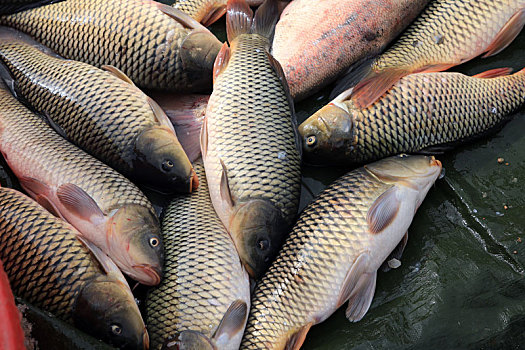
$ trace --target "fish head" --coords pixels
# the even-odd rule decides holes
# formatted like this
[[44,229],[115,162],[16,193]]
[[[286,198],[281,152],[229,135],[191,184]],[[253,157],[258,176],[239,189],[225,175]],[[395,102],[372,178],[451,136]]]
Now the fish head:
[[134,156],[132,160],[133,170],[140,182],[166,192],[172,192],[191,193],[198,185],[198,179],[188,158],[180,143],[172,131],[163,126],[155,125],[146,129],[140,134],[135,141],[134,150]]
[[230,225],[230,233],[236,243],[239,256],[249,274],[256,279],[262,276],[269,266],[278,252],[287,233],[289,225],[285,221],[281,213],[270,201],[258,199],[239,204],[233,215]]
[[163,276],[162,269],[164,258],[164,251],[159,222],[153,212],[149,209],[143,206],[136,204],[127,204],[114,211],[108,221],[107,238],[113,258],[121,270],[126,274],[143,284],[152,286],[159,284]]
[[73,314],[74,324],[79,328],[121,349],[149,349],[149,337],[139,310],[131,292],[126,284],[110,275],[102,275],[88,282],[81,290],[77,298]]
[[213,350],[217,348],[210,339],[201,333],[196,331],[186,330],[181,332],[174,337],[166,340],[162,346],[162,350]]
[[299,132],[303,140],[303,154],[306,162],[315,165],[331,164],[344,162],[347,158],[347,152],[352,149],[352,142],[353,138],[352,131],[353,125],[351,115],[342,103],[330,103],[322,108],[302,123],[299,127]]
[[417,207],[420,205],[429,189],[440,175],[442,170],[442,165],[440,161],[431,156],[401,154],[401,155],[390,157],[364,166],[366,170],[380,180],[386,183],[397,184],[403,185],[418,192]]
[[180,47],[180,56],[185,73],[188,75],[188,81],[192,83],[190,89],[195,90],[202,90],[206,88],[211,89],[212,85],[213,68],[216,57],[221,49],[222,43],[210,32],[206,28],[192,30],[183,41]]

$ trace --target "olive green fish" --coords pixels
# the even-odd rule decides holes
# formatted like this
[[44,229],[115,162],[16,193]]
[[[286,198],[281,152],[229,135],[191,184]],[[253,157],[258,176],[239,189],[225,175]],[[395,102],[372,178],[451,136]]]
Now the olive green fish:
[[67,0],[7,16],[0,17],[0,23],[14,27],[28,34],[63,57],[85,62],[95,66],[112,65],[124,72],[137,85],[144,88],[175,90],[187,93],[207,90],[211,89],[211,75],[214,59],[220,49],[220,41],[203,26],[183,13],[167,5],[148,0],[107,1],[103,0]]
[[65,137],[92,155],[135,181],[165,192],[190,192],[198,183],[190,162],[176,136],[172,125],[160,107],[134,85],[124,74],[113,67],[107,67],[106,71],[85,63],[56,57],[53,53],[24,34],[10,28],[0,27],[0,62],[4,63],[15,82],[16,90],[37,112],[48,117]]
[[303,138],[305,161],[314,164],[361,164],[399,153],[408,153],[422,151],[442,151],[450,148],[454,145],[485,134],[509,119],[510,115],[525,103],[525,70],[507,76],[509,69],[504,68],[487,71],[471,77],[458,73],[424,73],[412,74],[401,79],[380,99],[365,109],[358,108],[350,97],[351,89],[342,94],[330,103],[319,110],[300,125],[299,130]]
[[163,281],[157,288],[150,290],[146,304],[148,327],[150,333],[152,349],[159,349],[165,340],[184,343],[187,336],[180,334],[186,331],[198,332],[219,349],[238,349],[246,321],[250,303],[250,288],[248,275],[242,266],[234,245],[213,207],[207,187],[203,165],[199,160],[195,167],[201,179],[201,184],[196,193],[176,198],[169,205],[165,213],[162,227],[165,250],[165,273]]
[[299,349],[310,327],[325,320],[348,300],[346,316],[352,323],[361,320],[369,309],[375,291],[377,270],[401,241],[401,253],[406,242],[407,232],[416,211],[424,199],[428,191],[441,172],[441,163],[432,157],[416,156],[396,156],[357,169],[343,176],[322,192],[302,213],[279,255],[257,287],[252,300],[252,307],[240,349]]
[[24,195],[12,189],[0,188],[0,259],[3,263],[14,293],[34,305],[74,325],[80,329],[98,338],[123,349],[147,349],[149,344],[148,334],[136,303],[125,279],[119,270],[105,254],[81,240],[80,235],[73,227],[48,212],[35,202]]
[[278,16],[276,0],[265,1],[258,9],[254,18],[251,10],[244,0],[230,0],[228,4],[227,33],[231,47],[224,45],[216,60],[213,92],[209,100],[201,136],[201,148],[211,197],[215,210],[233,239],[242,262],[253,277],[260,277],[277,253],[297,214],[300,191],[300,141],[296,134],[295,117],[287,84],[279,64],[269,53],[269,40]]
[[[411,73],[422,72],[434,72],[443,71],[474,58],[482,54],[486,57],[497,54],[509,45],[519,33],[525,24],[525,0],[433,0],[423,12],[403,34],[391,48],[377,58],[372,64],[370,71],[361,82],[355,86],[352,95],[355,105],[361,108],[369,106],[380,97],[402,77]],[[351,73],[335,91],[336,95],[345,88],[345,80],[353,80]],[[358,69],[355,74],[360,74]]]
[[162,278],[163,250],[159,223],[151,204],[142,192],[132,183],[114,170],[74,146],[55,132],[39,117],[25,107],[2,85],[0,89],[0,150],[10,168],[17,177],[25,191],[47,209],[69,222],[88,240],[92,242],[112,258],[122,271],[141,283],[152,285],[158,284]]

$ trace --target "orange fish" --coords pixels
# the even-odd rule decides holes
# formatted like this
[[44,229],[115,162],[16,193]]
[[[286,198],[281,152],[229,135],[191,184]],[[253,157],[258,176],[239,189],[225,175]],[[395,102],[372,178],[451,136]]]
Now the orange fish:
[[328,0],[321,1],[302,0],[295,0],[286,7],[276,27],[272,53],[282,66],[289,84],[292,96],[296,101],[304,98],[336,79],[338,75],[356,62],[376,55],[408,25],[424,7],[428,0]]

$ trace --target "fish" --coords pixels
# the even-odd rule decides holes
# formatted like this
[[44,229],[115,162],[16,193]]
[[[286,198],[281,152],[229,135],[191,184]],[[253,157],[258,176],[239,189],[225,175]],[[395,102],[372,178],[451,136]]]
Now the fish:
[[103,0],[67,0],[11,15],[0,17],[0,23],[17,29],[31,36],[64,58],[85,62],[100,68],[104,65],[110,65],[119,69],[141,88],[158,89],[186,92],[203,92],[211,89],[211,77],[214,60],[221,47],[219,40],[206,28],[188,16],[170,6],[149,0],[132,0],[107,2]]
[[353,65],[359,65],[365,60],[378,54],[412,21],[428,2],[428,0],[400,0],[396,1],[386,0],[326,0],[322,1],[294,0],[285,8],[276,27],[272,48],[272,53],[282,66],[289,84],[292,97],[297,101],[308,97],[336,79],[342,73]]
[[7,188],[0,188],[0,259],[3,263],[15,295],[90,334],[122,349],[148,349],[149,337],[139,310],[124,276],[111,260],[97,248],[83,240],[81,235],[69,224],[54,216],[34,201],[16,190]]
[[176,95],[168,93],[156,93],[152,94],[152,98],[156,101],[165,112],[173,126],[181,144],[191,163],[200,158],[200,133],[203,123],[206,111],[207,105],[210,95],[192,94],[180,95]]
[[341,164],[358,165],[400,153],[411,153],[420,152],[434,154],[443,152],[468,141],[493,131],[510,119],[512,113],[525,103],[525,69],[508,76],[509,68],[497,68],[471,77],[460,73],[444,72],[411,74],[402,78],[383,97],[367,108],[361,109],[354,104],[350,89],[316,112],[300,125],[299,131],[302,136],[305,162],[314,165]]
[[[352,94],[353,103],[360,108],[368,107],[378,99],[402,77],[412,73],[423,72],[436,72],[443,71],[479,56],[486,57],[492,56],[502,51],[514,40],[525,24],[525,0],[434,0],[387,51],[375,59],[368,67],[368,73],[355,87]],[[354,80],[351,73],[339,82],[332,95],[336,95],[350,86],[345,82]]]
[[302,213],[277,258],[263,278],[258,284],[252,298],[252,305],[241,349],[299,349],[310,327],[325,320],[347,301],[346,317],[352,322],[362,320],[369,308],[375,292],[377,270],[404,238],[416,211],[441,172],[442,164],[433,157],[403,155],[385,159],[354,170],[341,177],[322,192]]
[[163,248],[159,221],[151,204],[144,194],[131,182],[119,173],[84,152],[60,136],[38,116],[21,104],[3,84],[0,88],[0,150],[8,165],[18,179],[23,189],[40,204],[53,213],[71,224],[87,239],[111,257],[122,271],[134,279],[146,285],[157,285],[162,278]]
[[189,195],[181,195],[171,201],[164,214],[162,228],[165,251],[164,281],[157,287],[150,289],[146,303],[147,321],[152,349],[160,349],[164,343],[192,344],[201,337],[203,344],[211,344],[217,349],[238,349],[244,329],[250,305],[250,286],[249,277],[241,263],[233,242],[214,210],[208,190],[202,161],[198,160],[194,165],[201,180],[199,190]]
[[47,117],[58,132],[70,141],[90,154],[136,182],[167,193],[178,192],[191,192],[199,183],[190,162],[181,145],[170,122],[160,107],[139,89],[120,71],[112,66],[103,70],[82,62],[60,58],[24,34],[6,27],[0,27],[0,61],[9,70],[7,80],[13,79],[16,93],[28,103],[35,111]]
[[[205,26],[208,26],[212,24],[224,15],[226,11],[227,0],[176,0],[173,7],[185,13],[195,20],[201,23]],[[257,6],[261,4],[263,0],[247,0],[248,5],[253,6]]]
[[2,321],[2,326],[0,329],[0,343],[5,349],[18,350],[25,350],[24,341],[24,332],[21,326],[22,319],[21,314],[16,306],[14,298],[9,282],[8,277],[5,272],[3,266],[1,258],[0,261],[0,318]]
[[301,171],[301,146],[297,132],[293,105],[281,67],[269,52],[271,34],[278,14],[276,2],[271,0],[261,4],[253,18],[253,13],[244,0],[229,0],[226,20],[229,45],[225,43],[217,57],[214,69],[214,88],[209,100],[201,135],[201,148],[211,199],[217,214],[232,237],[242,262],[250,275],[256,279],[261,276],[277,253],[297,214],[300,193]]

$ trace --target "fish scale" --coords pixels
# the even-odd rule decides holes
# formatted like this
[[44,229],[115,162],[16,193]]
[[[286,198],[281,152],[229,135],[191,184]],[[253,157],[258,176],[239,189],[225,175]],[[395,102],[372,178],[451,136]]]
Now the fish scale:
[[[85,62],[99,67],[103,65],[112,65],[120,69],[141,87],[149,88],[194,91],[207,89],[211,79],[205,74],[185,69],[181,56],[183,50],[182,43],[194,29],[182,24],[162,12],[156,2],[138,0],[116,1],[90,0],[68,0],[0,18],[0,23],[16,28],[32,36],[45,45],[64,57]],[[220,44],[217,39],[203,27],[196,28],[209,34],[209,44],[219,50]],[[205,52],[209,47],[201,46]],[[211,70],[212,60],[207,70]]]
[[[76,184],[90,195],[104,212],[108,213],[126,204],[137,204],[147,208],[154,214],[152,205],[140,190],[128,180],[110,168],[89,156],[79,149],[66,142],[39,118],[22,105],[6,90],[0,90],[0,106],[9,106],[9,112],[1,111],[2,117],[0,123],[2,130],[1,135],[2,153],[7,154],[6,149],[15,150],[17,162],[25,165],[28,170],[26,174],[39,173],[44,173],[43,177],[50,179],[50,183],[72,183]],[[38,164],[46,164],[47,167],[35,167],[35,155],[39,155]],[[20,119],[24,119],[24,123],[19,123]]]
[[[200,186],[196,192],[188,196],[180,196],[174,199],[168,207],[163,220],[163,237],[165,252],[164,280],[158,288],[152,289],[149,293],[146,306],[148,317],[148,329],[150,333],[152,349],[160,348],[165,339],[185,330],[195,330],[211,338],[230,304],[237,299],[244,300],[249,308],[250,292],[248,275],[242,267],[233,242],[215,212],[210,199],[202,163],[195,163],[194,167],[200,179]],[[242,335],[242,330],[237,338],[237,347]]]
[[[371,69],[379,71],[391,66],[397,67],[401,65],[411,66],[414,70],[424,65],[435,63],[449,62],[442,60],[447,59],[457,64],[471,55],[476,51],[473,47],[488,47],[496,35],[510,18],[519,10],[525,6],[525,2],[521,0],[434,0],[403,34],[401,38],[387,51],[380,56]],[[436,42],[442,40],[441,45]]]
[[65,60],[48,55],[27,44],[18,42],[12,44],[5,42],[0,44],[0,57],[6,65],[16,82],[16,88],[35,109],[49,116],[63,129],[68,138],[93,155],[123,172],[128,174],[132,172],[130,161],[134,156],[134,143],[138,135],[147,128],[157,124],[155,117],[145,95],[125,82],[85,63]]
[[375,180],[365,171],[360,169],[343,177],[335,182],[304,210],[277,258],[258,285],[252,299],[252,307],[241,349],[284,348],[283,336],[290,332],[297,331],[321,306],[333,309],[328,316],[338,307],[335,303],[340,292],[342,282],[346,276],[348,262],[353,261],[368,243],[370,235],[362,229],[367,226],[366,215],[371,205],[378,196],[391,186]]
[[[290,222],[296,214],[299,196],[300,158],[297,148],[290,116],[291,112],[284,89],[274,71],[268,62],[266,51],[268,40],[258,35],[246,35],[239,40],[227,68],[218,78],[207,111],[208,132],[210,141],[207,156],[222,160],[227,168],[230,188],[234,199],[257,198],[268,199],[282,211],[285,218]],[[218,161],[214,170],[218,172],[223,171]],[[249,152],[244,155],[238,154],[243,150]]]
[[[374,60],[366,76],[355,87],[351,95],[357,107],[365,108],[377,100],[402,77],[414,72],[434,72],[443,71],[472,59],[482,54],[486,57],[496,54],[505,48],[519,33],[525,22],[525,0],[436,0],[431,2],[415,21],[387,51]],[[333,96],[351,86],[356,77],[350,72],[338,85],[332,94]]]
[[77,295],[85,284],[103,273],[98,263],[78,239],[73,228],[57,219],[40,207],[33,201],[14,190],[2,188],[0,192],[0,258],[3,262],[12,287],[16,295],[49,312],[66,321],[71,322],[74,305]]
[[[412,74],[402,78],[380,99],[370,106],[364,109],[357,108],[352,98],[343,95],[318,111],[300,126],[300,131],[305,140],[312,135],[318,137],[317,144],[310,146],[305,142],[305,154],[312,163],[332,161],[350,164],[361,164],[396,154],[416,152],[432,146],[451,145],[484,134],[509,119],[513,113],[525,103],[525,71],[523,70],[512,75],[488,78],[472,77],[457,73],[424,73]],[[343,129],[337,118],[348,119],[351,125],[349,130]],[[330,125],[327,131],[324,125]]]
[[257,286],[252,298],[252,305],[241,349],[299,349],[310,327],[327,319],[340,307],[348,301],[346,316],[352,323],[361,320],[369,309],[375,291],[377,270],[404,238],[415,213],[442,169],[441,163],[432,157],[416,156],[399,156],[389,158],[352,171],[341,177],[323,191],[301,214],[279,254]]

